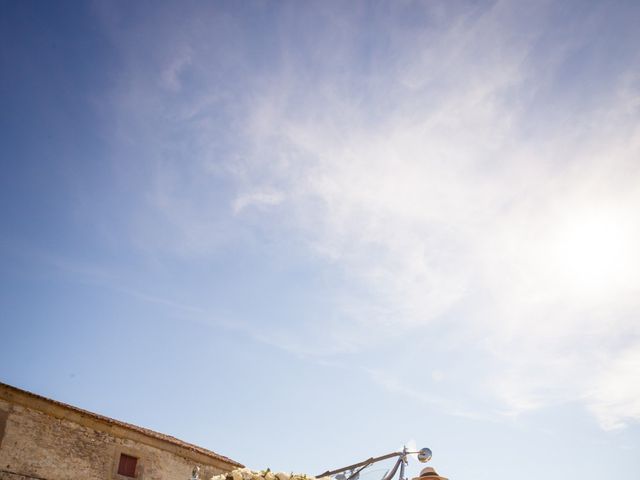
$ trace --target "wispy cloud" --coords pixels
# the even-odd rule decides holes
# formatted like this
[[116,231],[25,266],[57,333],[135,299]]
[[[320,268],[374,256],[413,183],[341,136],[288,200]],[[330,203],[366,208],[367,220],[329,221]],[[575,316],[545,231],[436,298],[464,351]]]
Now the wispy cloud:
[[[393,335],[417,336],[433,325],[460,333],[455,353],[470,365],[480,358],[492,366],[482,379],[474,379],[475,393],[498,402],[498,409],[512,414],[559,403],[582,402],[607,429],[640,419],[637,362],[640,349],[638,256],[640,191],[637,57],[630,55],[626,65],[608,65],[594,31],[609,28],[606,16],[578,15],[570,41],[562,36],[565,19],[550,5],[526,8],[501,2],[460,12],[453,6],[392,6],[377,14],[357,8],[347,12],[315,11],[323,25],[302,36],[285,11],[274,28],[276,41],[269,70],[251,71],[250,52],[235,44],[237,61],[198,45],[204,31],[196,27],[187,49],[152,66],[166,85],[183,94],[176,102],[166,97],[160,109],[152,99],[167,93],[148,91],[149,78],[140,78],[132,84],[140,111],[126,124],[142,131],[151,176],[143,215],[156,221],[146,224],[145,246],[152,249],[161,228],[164,249],[203,255],[254,221],[268,228],[275,237],[296,234],[312,256],[339,268],[350,287],[334,299],[335,315],[312,325],[294,321],[283,329],[273,326],[268,334],[278,344],[315,352],[363,349]],[[620,229],[613,243],[591,244],[599,228]],[[417,396],[402,385],[379,380],[386,377],[379,371],[373,380],[392,391]],[[367,38],[367,22],[376,23],[385,34],[376,41]],[[581,69],[610,68],[582,83]],[[187,86],[179,74],[192,67],[198,80]],[[221,81],[217,68],[240,80],[241,86]],[[252,206],[262,210],[258,219],[238,215]],[[577,51],[586,51],[591,64],[579,65]],[[141,128],[147,118],[153,119],[158,129]],[[604,264],[605,274],[590,267],[592,261]],[[447,378],[446,366],[433,375]],[[222,64],[208,66],[212,55]],[[308,21],[300,11],[295,22]],[[589,226],[591,218],[606,219]],[[228,19],[230,32],[238,25]]]
[[283,195],[278,192],[252,192],[252,193],[240,195],[233,201],[233,211],[237,214],[246,208],[251,207],[265,207],[279,205],[283,200]]

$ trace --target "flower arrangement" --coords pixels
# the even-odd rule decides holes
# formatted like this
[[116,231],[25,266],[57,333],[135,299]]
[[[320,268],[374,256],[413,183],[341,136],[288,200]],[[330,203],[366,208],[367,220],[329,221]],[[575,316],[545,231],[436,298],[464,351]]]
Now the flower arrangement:
[[230,472],[213,476],[211,480],[331,480],[331,477],[320,477],[318,478],[304,474],[299,474],[279,472],[275,473],[268,469],[260,471],[256,471],[246,468],[241,468]]

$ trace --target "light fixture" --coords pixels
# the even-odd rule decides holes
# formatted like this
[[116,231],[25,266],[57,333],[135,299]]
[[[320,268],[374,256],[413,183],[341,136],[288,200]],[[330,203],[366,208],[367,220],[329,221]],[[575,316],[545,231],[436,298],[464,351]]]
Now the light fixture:
[[[396,474],[399,468],[400,471],[398,480],[406,480],[404,473],[405,466],[408,462],[408,455],[417,454],[417,458],[421,463],[425,463],[431,460],[432,456],[432,451],[428,448],[423,448],[417,451],[407,451],[406,445],[401,452],[394,452],[376,457],[372,457],[366,460],[341,468],[327,471],[315,477],[335,476],[335,480],[357,480],[361,471],[375,463],[392,458],[399,457],[392,469],[385,473],[381,480],[391,480]],[[345,472],[349,472],[348,476]]]

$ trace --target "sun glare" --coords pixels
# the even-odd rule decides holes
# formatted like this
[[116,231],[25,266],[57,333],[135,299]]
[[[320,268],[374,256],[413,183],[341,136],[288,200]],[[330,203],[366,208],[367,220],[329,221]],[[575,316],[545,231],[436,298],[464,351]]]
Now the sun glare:
[[574,216],[559,229],[552,249],[553,253],[554,272],[558,275],[557,279],[572,289],[584,293],[604,292],[619,288],[629,281],[634,269],[633,264],[634,251],[633,236],[630,226],[629,218],[617,212],[593,211]]

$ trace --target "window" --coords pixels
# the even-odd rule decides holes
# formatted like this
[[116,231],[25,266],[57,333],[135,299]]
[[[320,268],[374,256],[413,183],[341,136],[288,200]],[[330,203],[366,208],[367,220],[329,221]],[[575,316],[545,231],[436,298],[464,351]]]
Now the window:
[[135,472],[138,458],[122,453],[121,452],[119,462],[117,474],[128,477],[135,478]]

